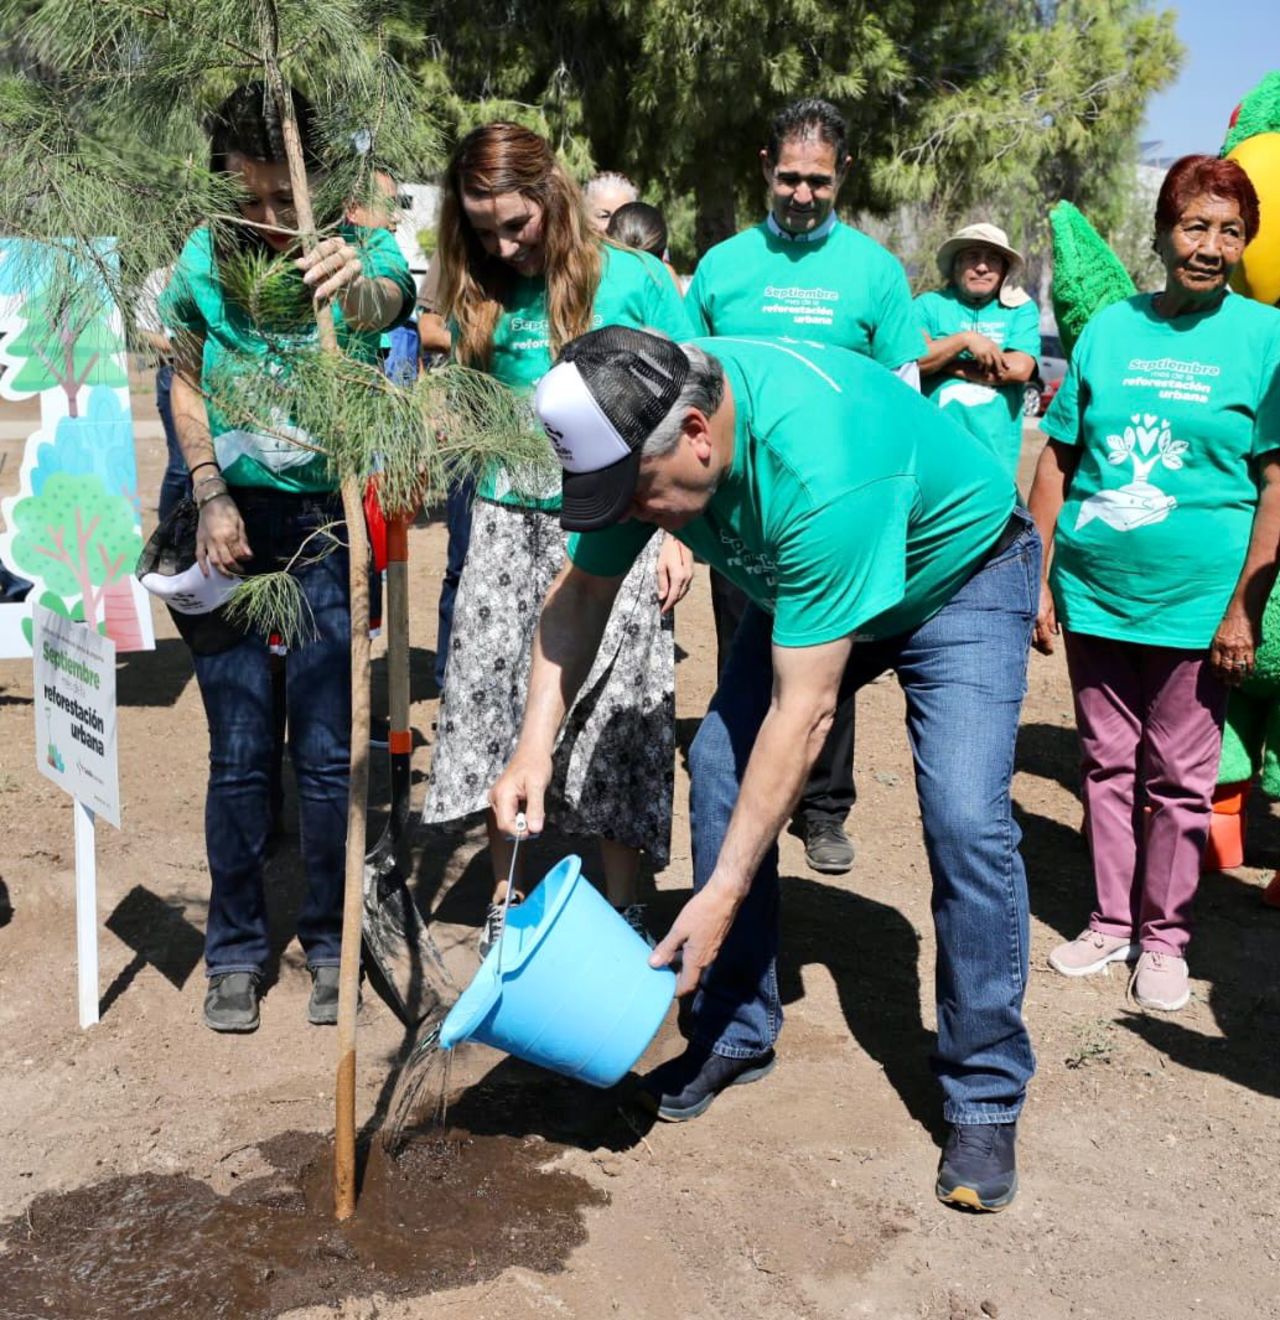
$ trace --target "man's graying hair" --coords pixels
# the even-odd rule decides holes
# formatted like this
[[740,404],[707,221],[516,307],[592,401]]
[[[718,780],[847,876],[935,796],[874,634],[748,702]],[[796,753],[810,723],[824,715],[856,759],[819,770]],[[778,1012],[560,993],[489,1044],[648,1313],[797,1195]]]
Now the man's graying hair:
[[766,150],[769,161],[776,164],[784,143],[814,136],[834,150],[837,171],[842,169],[848,154],[848,138],[846,121],[838,109],[827,101],[815,98],[808,98],[793,103],[776,114],[772,122]]
[[691,345],[677,345],[689,363],[689,374],[678,397],[662,420],[644,441],[641,452],[644,458],[660,457],[674,450],[680,437],[684,420],[689,410],[695,408],[709,417],[718,409],[723,399],[725,382],[723,368],[718,360],[701,349]]

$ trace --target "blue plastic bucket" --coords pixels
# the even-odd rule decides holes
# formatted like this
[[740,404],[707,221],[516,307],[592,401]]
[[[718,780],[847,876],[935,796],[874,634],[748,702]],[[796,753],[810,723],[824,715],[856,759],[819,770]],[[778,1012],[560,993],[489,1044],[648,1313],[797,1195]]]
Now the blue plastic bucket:
[[637,1061],[655,1035],[673,999],[676,979],[672,971],[648,966],[649,948],[581,873],[581,858],[569,855],[551,870],[523,902],[508,911],[505,931],[443,1023],[439,1045],[447,1049],[466,1039],[475,1040],[602,1089],[615,1085]]

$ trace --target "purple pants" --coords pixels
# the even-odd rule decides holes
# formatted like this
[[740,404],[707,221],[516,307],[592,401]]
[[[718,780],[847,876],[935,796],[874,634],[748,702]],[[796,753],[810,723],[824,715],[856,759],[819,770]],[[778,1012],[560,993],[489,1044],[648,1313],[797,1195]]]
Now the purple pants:
[[1197,888],[1219,762],[1228,689],[1211,673],[1207,651],[1167,648],[1063,631],[1081,745],[1086,837],[1093,857],[1097,902],[1089,927],[1106,935],[1137,939],[1143,949],[1182,956],[1190,938],[1190,908]]

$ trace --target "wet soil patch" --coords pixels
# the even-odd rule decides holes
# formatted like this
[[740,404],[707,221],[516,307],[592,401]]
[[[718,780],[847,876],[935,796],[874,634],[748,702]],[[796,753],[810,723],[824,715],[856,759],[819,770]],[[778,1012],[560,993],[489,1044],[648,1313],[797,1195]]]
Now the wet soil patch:
[[331,1151],[328,1136],[292,1132],[262,1144],[261,1153],[275,1171],[223,1195],[190,1176],[145,1174],[36,1198],[26,1213],[0,1226],[0,1317],[55,1317],[59,1320],[155,1315],[234,1320],[274,1316],[291,1308],[368,1294],[414,1295],[492,1278],[512,1264],[547,1273],[562,1269],[571,1251],[587,1239],[583,1210],[609,1199],[574,1174],[545,1168],[561,1149],[537,1137],[475,1134],[456,1129],[412,1139],[393,1160],[376,1138],[362,1149],[363,1174],[359,1207],[354,1220],[340,1226],[331,1219]]

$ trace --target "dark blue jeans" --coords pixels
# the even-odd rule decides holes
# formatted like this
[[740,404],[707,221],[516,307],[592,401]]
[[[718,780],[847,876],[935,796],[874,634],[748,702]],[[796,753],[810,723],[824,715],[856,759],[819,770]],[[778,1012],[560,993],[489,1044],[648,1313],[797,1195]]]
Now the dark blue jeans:
[[[266,638],[252,633],[228,651],[193,658],[210,731],[210,775],[206,805],[206,842],[212,886],[206,937],[206,974],[264,970],[270,952],[263,874],[271,818],[271,782],[276,734],[275,687]],[[350,745],[350,632],[347,552],[338,548],[297,572],[318,636],[289,650],[285,658],[288,743],[298,788],[300,840],[307,886],[296,929],[309,967],[338,964],[340,952]],[[341,500],[336,496],[305,496],[240,488],[233,491],[254,556],[250,568],[260,571],[283,566],[311,532],[336,521],[338,538],[343,538]]]
[[473,479],[467,479],[453,486],[448,493],[446,505],[446,521],[448,536],[446,564],[439,596],[437,646],[434,675],[437,689],[443,692],[446,676],[446,670],[453,615],[458,586],[469,546],[472,518],[472,506],[475,495],[475,483]]
[[[1020,832],[1011,815],[1010,788],[1031,631],[1038,601],[1041,551],[1038,537],[1024,513],[1025,528],[1011,546],[985,563],[938,613],[908,635],[855,645],[841,686],[842,695],[863,686],[888,668],[896,671],[906,698],[908,731],[933,888],[932,906],[937,936],[936,986],[938,1037],[934,1066],[943,1090],[945,1119],[952,1123],[1002,1123],[1016,1119],[1035,1064],[1021,1012],[1028,968],[1029,918],[1024,868],[1018,850]],[[695,891],[708,882],[716,863],[756,735],[769,707],[772,686],[771,617],[753,605],[743,620],[719,686],[690,751],[691,819]],[[777,845],[765,858],[715,963],[705,973],[691,1004],[691,1039],[727,1057],[749,1057],[770,1048],[778,1036],[783,1016],[776,971],[779,893]]]
[[186,462],[177,439],[172,409],[171,394],[173,367],[166,363],[157,368],[155,382],[156,404],[165,435],[167,450],[167,466],[161,482],[158,510],[159,520],[163,521],[180,501],[191,494],[192,485]]

